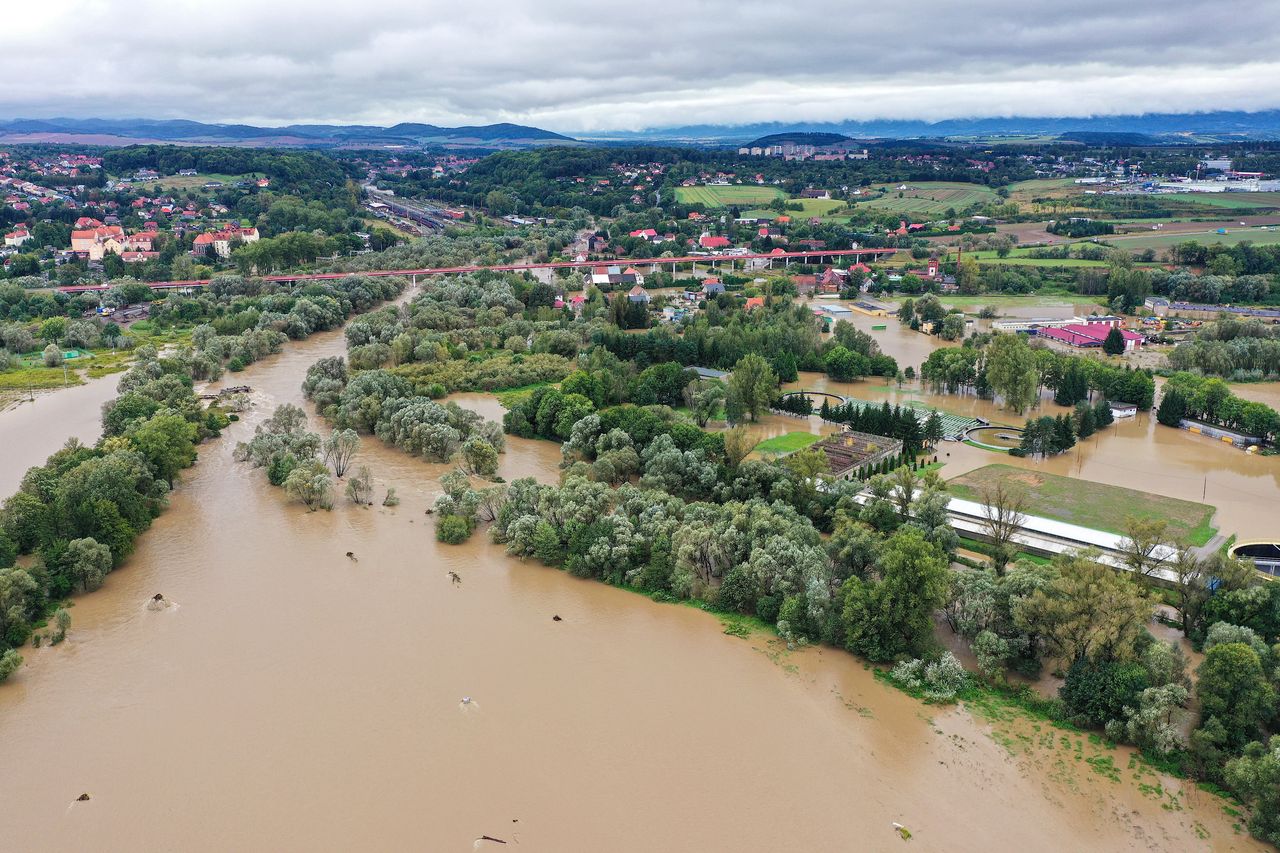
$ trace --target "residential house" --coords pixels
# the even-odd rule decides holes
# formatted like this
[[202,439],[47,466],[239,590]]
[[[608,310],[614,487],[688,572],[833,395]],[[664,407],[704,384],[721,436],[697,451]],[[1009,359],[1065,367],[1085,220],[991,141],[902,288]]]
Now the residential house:
[[18,247],[33,239],[33,235],[23,226],[19,226],[14,231],[4,235],[4,245],[7,247]]
[[641,285],[637,284],[628,291],[627,296],[629,302],[636,303],[641,303],[648,304],[650,301],[650,295]]
[[233,242],[238,241],[245,243],[256,242],[259,238],[259,233],[255,227],[243,228],[232,227],[216,232],[207,232],[197,235],[194,240],[192,254],[197,255],[207,255],[211,252],[222,259],[230,256]]
[[844,288],[846,281],[844,274],[832,268],[829,268],[817,276],[816,281],[817,288],[819,292],[829,294],[838,293]]
[[709,250],[729,248],[732,244],[728,237],[713,235],[707,233],[703,233],[698,240],[698,244],[701,248]]

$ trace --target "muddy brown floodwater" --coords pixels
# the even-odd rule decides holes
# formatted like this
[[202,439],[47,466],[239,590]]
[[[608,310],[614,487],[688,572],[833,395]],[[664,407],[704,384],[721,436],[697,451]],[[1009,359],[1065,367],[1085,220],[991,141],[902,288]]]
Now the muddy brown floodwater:
[[101,405],[114,397],[120,374],[108,374],[76,386],[36,395],[34,400],[19,402],[8,408],[0,409],[0,497],[6,497],[16,491],[26,470],[33,465],[40,464],[71,437],[92,445],[101,435]]
[[[909,827],[912,850],[1256,850],[1209,794],[1128,766],[1128,750],[1105,751],[1116,773],[1098,771],[1099,748],[1030,720],[990,722],[963,708],[930,708],[879,683],[857,659],[832,649],[789,652],[767,636],[729,637],[714,617],[510,558],[480,535],[459,548],[436,544],[426,514],[444,466],[425,464],[366,439],[358,461],[372,466],[381,491],[394,484],[404,502],[397,508],[356,508],[342,500],[332,513],[308,513],[230,457],[233,446],[280,402],[302,402],[298,383],[313,360],[342,351],[341,334],[326,332],[252,367],[234,379],[254,386],[254,408],[219,441],[208,444],[134,554],[96,593],[76,599],[71,637],[60,646],[23,650],[28,664],[0,689],[0,833],[6,851],[467,850],[484,834],[531,851],[800,851],[904,849],[892,822]],[[501,475],[556,478],[559,450],[549,443],[509,439]],[[459,394],[458,401],[496,415],[491,399]],[[174,604],[157,613],[144,605],[158,591]],[[1158,797],[1139,788],[1131,776],[1162,784]]]

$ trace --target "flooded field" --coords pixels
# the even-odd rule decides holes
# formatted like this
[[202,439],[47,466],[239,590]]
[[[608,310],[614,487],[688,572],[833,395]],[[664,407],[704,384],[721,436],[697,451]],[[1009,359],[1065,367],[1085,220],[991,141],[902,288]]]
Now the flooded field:
[[16,491],[26,470],[32,465],[41,463],[70,438],[77,438],[87,444],[95,443],[101,434],[101,405],[114,397],[120,374],[110,374],[76,386],[36,395],[34,400],[21,402],[0,411],[0,496],[6,497]]
[[[899,850],[894,821],[910,828],[912,850],[1258,850],[1209,795],[1131,764],[1131,754],[986,709],[931,708],[883,685],[854,657],[830,648],[790,652],[769,636],[727,636],[715,617],[509,558],[480,534],[463,546],[438,545],[426,514],[445,466],[422,463],[366,438],[358,460],[374,470],[377,496],[395,485],[401,506],[361,508],[340,500],[333,513],[309,513],[231,457],[232,447],[280,402],[302,403],[299,382],[312,361],[343,351],[340,333],[324,333],[237,374],[232,382],[253,385],[254,407],[218,441],[204,445],[164,514],[99,592],[76,599],[70,638],[59,647],[23,650],[28,664],[0,690],[0,837],[11,850],[347,850],[372,848],[470,852],[483,834],[535,851],[737,850],[742,851]],[[1131,445],[1183,451],[1158,467],[1171,478],[1221,451],[1210,443],[1199,455],[1170,444],[1194,438],[1141,421],[1128,423],[1087,451],[1086,474],[1103,473],[1119,459],[1142,466]],[[555,480],[561,455],[553,443],[509,438],[500,474]],[[955,444],[945,474],[1007,458]],[[773,416],[758,426],[762,436],[820,426]],[[491,396],[455,395],[452,399],[491,417],[501,414]],[[1238,479],[1253,482],[1244,471],[1212,475],[1209,500]],[[157,592],[175,604],[157,613],[144,605]],[[907,394],[859,389],[856,396]]]

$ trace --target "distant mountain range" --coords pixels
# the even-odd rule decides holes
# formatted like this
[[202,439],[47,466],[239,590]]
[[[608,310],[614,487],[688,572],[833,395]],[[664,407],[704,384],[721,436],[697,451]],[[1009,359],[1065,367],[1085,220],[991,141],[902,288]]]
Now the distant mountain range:
[[1147,136],[1158,142],[1192,142],[1240,139],[1280,139],[1280,109],[1254,112],[1233,111],[1070,118],[1066,117],[1023,117],[952,119],[933,122],[914,120],[885,120],[828,122],[760,123],[740,125],[688,125],[629,132],[582,133],[579,138],[598,141],[659,140],[724,144],[745,144],[765,137],[806,133],[834,134],[857,139],[908,139],[915,138],[988,139],[1005,136],[1017,137],[1088,138],[1085,134],[1117,134]]
[[651,142],[718,145],[767,144],[786,141],[828,144],[848,140],[973,140],[997,142],[1003,138],[1042,138],[1098,144],[1131,145],[1178,142],[1207,144],[1238,140],[1280,140],[1280,110],[1252,112],[1217,112],[1091,117],[1023,117],[952,119],[934,122],[906,120],[689,125],[633,131],[582,133],[577,138],[534,127],[505,123],[477,126],[447,127],[407,122],[392,126],[305,124],[271,127],[178,120],[69,118],[0,120],[0,142],[53,142],[108,145],[150,143],[317,148],[383,148],[399,146],[491,150],[528,148],[541,146]]
[[528,147],[551,144],[577,144],[573,138],[537,128],[506,123],[448,128],[427,124],[403,123],[390,127],[363,125],[292,125],[281,127],[262,127],[239,124],[210,124],[185,120],[113,119],[81,119],[56,118],[0,120],[0,142],[60,142],[111,145],[124,145],[152,142],[184,144],[303,147],[385,147],[398,145],[496,149]]

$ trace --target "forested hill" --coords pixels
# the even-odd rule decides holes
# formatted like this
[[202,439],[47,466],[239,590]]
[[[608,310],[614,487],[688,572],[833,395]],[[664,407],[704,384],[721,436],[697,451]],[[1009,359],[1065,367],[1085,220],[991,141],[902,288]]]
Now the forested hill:
[[366,125],[292,125],[281,127],[265,127],[237,124],[211,124],[182,120],[53,118],[0,121],[0,140],[77,142],[125,145],[137,142],[185,142],[245,146],[300,147],[327,147],[361,145],[377,146],[395,144],[514,148],[554,143],[573,144],[575,139],[539,128],[503,123],[482,126],[442,127],[429,124],[403,123],[390,127]]
[[768,135],[761,137],[747,144],[753,147],[761,147],[777,145],[788,143],[800,145],[826,146],[851,141],[850,137],[837,133],[809,132],[791,132]]

